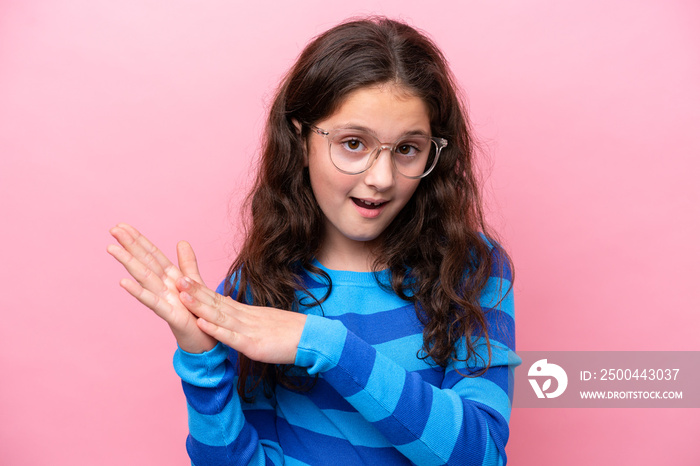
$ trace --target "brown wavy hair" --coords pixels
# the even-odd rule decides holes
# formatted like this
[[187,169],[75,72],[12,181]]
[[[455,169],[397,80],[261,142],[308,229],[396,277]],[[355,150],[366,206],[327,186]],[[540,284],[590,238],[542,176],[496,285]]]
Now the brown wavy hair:
[[[310,126],[332,115],[351,92],[366,87],[390,83],[399,85],[424,101],[428,107],[432,133],[449,141],[433,171],[421,181],[412,198],[382,234],[376,253],[375,270],[388,267],[392,277],[391,286],[398,296],[415,304],[417,315],[424,326],[422,356],[443,367],[457,357],[455,344],[467,335],[485,337],[490,361],[490,346],[484,312],[479,304],[480,294],[495,267],[511,269],[507,255],[487,231],[473,160],[475,151],[471,128],[451,72],[442,53],[430,39],[409,25],[382,17],[372,17],[343,23],[318,36],[308,44],[282,82],[271,105],[265,132],[256,181],[247,199],[247,232],[239,254],[229,269],[225,293],[232,294],[237,286],[236,298],[250,304],[298,311],[298,290],[310,296],[302,279],[305,269],[323,277],[328,283],[327,298],[332,286],[330,277],[312,263],[324,231],[324,217],[312,193],[308,170],[304,165],[304,149]],[[298,388],[285,367],[259,363],[239,354],[240,375],[238,389],[241,396],[247,400],[246,384],[256,386],[263,379],[269,388],[277,383]],[[475,354],[472,338],[466,338],[467,358]],[[301,135],[294,123],[301,122]]]

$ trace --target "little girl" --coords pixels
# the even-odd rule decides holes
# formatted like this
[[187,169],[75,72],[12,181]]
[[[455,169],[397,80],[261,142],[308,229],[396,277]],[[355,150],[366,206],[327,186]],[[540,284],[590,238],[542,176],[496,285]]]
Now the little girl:
[[133,276],[120,282],[126,290],[168,323],[179,345],[173,361],[187,397],[190,433],[186,444],[193,465],[254,464],[323,465],[383,464],[456,465],[505,464],[514,368],[520,361],[515,352],[511,266],[506,254],[486,229],[473,168],[473,146],[469,123],[444,57],[429,39],[408,25],[380,17],[341,24],[318,36],[304,50],[282,82],[270,109],[256,182],[248,199],[250,218],[244,243],[222,284],[213,292],[202,283],[190,245],[178,243],[178,268],[132,226],[121,224],[110,231],[120,244],[107,249]]

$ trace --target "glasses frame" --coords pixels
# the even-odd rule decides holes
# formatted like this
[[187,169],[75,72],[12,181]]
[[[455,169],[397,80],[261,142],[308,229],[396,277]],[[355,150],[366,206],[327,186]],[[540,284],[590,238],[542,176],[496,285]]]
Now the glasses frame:
[[423,178],[432,172],[438,162],[441,151],[448,145],[448,141],[440,137],[427,137],[436,145],[437,149],[432,165],[423,174],[416,176],[411,176],[403,174],[396,165],[394,154],[398,145],[403,141],[404,136],[392,144],[382,142],[375,136],[369,133],[366,133],[378,142],[378,146],[374,148],[370,156],[367,166],[362,170],[358,172],[351,172],[344,170],[337,166],[331,155],[333,136],[339,131],[345,130],[345,128],[330,130],[325,130],[314,125],[309,125],[310,129],[314,132],[324,137],[328,140],[328,154],[331,161],[335,168],[342,173],[350,175],[358,175],[363,173],[371,168],[383,150],[388,149],[390,153],[392,164],[398,174],[410,179],[419,179]]

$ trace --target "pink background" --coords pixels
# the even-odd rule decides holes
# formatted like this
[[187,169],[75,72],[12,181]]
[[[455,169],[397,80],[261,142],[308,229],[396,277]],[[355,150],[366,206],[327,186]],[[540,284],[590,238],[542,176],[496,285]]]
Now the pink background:
[[[4,465],[147,464],[189,464],[185,453],[186,415],[183,395],[170,363],[175,342],[164,325],[117,286],[124,270],[105,252],[109,228],[119,221],[132,222],[172,256],[177,239],[189,239],[197,251],[205,279],[212,287],[223,277],[234,252],[239,203],[247,185],[265,111],[276,84],[308,39],[351,15],[375,13],[403,18],[429,33],[443,49],[466,92],[475,125],[489,159],[487,184],[490,218],[515,260],[519,350],[700,350],[697,298],[700,220],[698,176],[700,148],[700,9],[695,1],[421,1],[307,2],[225,2],[65,0],[53,2],[6,0],[0,3],[0,198],[2,279],[0,339],[0,463]],[[508,454],[513,465],[700,464],[698,411],[674,409],[539,410],[515,409]]]

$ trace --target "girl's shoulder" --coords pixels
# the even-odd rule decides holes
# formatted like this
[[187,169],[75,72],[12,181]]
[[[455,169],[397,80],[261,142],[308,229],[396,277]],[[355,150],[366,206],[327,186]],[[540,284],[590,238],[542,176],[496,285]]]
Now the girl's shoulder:
[[493,238],[486,236],[482,231],[478,234],[489,250],[491,263],[490,277],[503,279],[512,282],[513,280],[513,266],[509,255],[500,243]]

